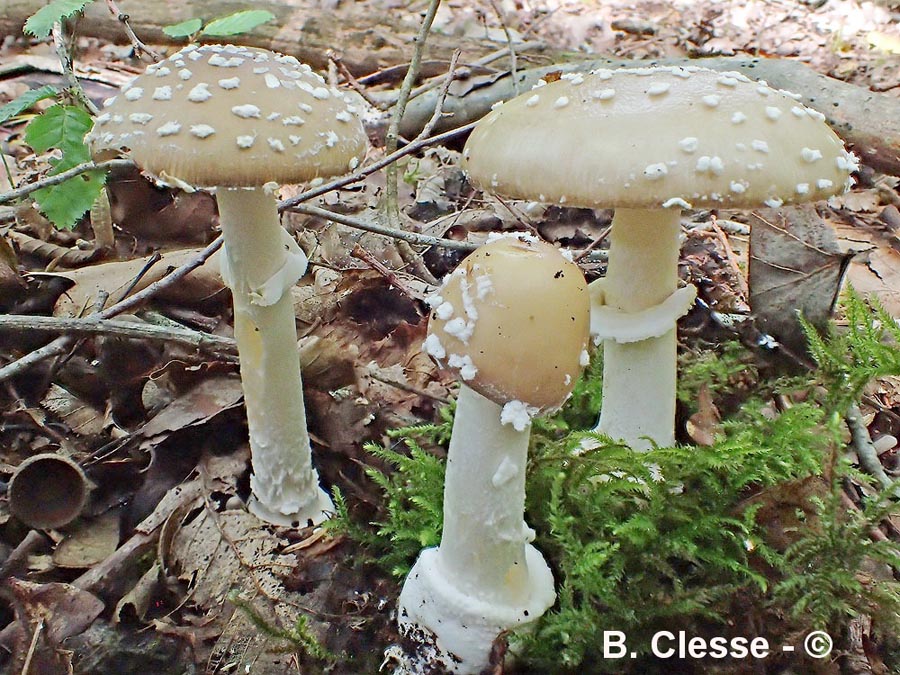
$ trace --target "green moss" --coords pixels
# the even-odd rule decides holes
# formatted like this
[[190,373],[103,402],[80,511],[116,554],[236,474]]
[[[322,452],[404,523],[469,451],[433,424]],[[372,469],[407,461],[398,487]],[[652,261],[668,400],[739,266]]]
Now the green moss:
[[[895,637],[900,629],[900,560],[895,542],[873,540],[871,532],[900,507],[872,496],[856,511],[845,507],[844,484],[866,482],[843,457],[842,413],[875,375],[900,374],[900,329],[882,310],[851,294],[844,301],[850,328],[823,336],[810,333],[811,351],[820,367],[808,381],[805,401],[775,414],[763,399],[748,398],[711,446],[656,448],[640,455],[591,431],[600,402],[599,358],[560,415],[534,424],[528,473],[526,520],[537,530],[537,544],[551,564],[557,581],[558,601],[529,631],[515,637],[523,666],[535,672],[647,672],[650,636],[660,629],[741,636],[749,628],[739,620],[750,611],[774,638],[820,629],[830,630],[838,643],[850,617],[872,616],[883,657],[891,668],[900,668]],[[352,524],[345,506],[336,526],[357,537],[390,572],[401,578],[423,547],[439,543],[443,484],[443,460],[433,450],[447,444],[453,416],[448,408],[439,423],[397,430],[391,447],[370,446],[370,451],[393,467],[393,472],[368,471],[384,493],[383,514],[372,528]],[[703,382],[717,393],[727,393],[753,360],[736,342],[711,355],[700,353],[684,365],[682,395],[691,401]],[[639,658],[627,662],[602,659],[603,630],[623,631]]]

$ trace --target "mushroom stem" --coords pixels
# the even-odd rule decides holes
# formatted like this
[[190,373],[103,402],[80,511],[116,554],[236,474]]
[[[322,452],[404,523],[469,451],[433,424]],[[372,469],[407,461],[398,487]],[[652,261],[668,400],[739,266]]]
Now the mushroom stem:
[[[530,427],[520,432],[500,422],[501,406],[461,384],[448,455],[444,499],[444,523],[440,547],[424,550],[407,578],[400,597],[399,610],[401,630],[406,633],[418,626],[427,628],[436,636],[436,653],[431,655],[455,673],[478,673],[488,665],[492,642],[499,633],[536,619],[556,600],[551,571],[539,551],[530,544],[535,534],[524,522],[525,474]],[[409,664],[408,672],[426,672],[428,668]]]
[[[676,333],[674,320],[671,329],[661,336],[624,344],[611,339],[604,340],[603,391],[600,420],[595,429],[638,450],[647,450],[655,444],[665,447],[673,445],[676,384]],[[608,269],[602,284],[606,305],[626,313],[640,312],[660,304],[676,290],[680,226],[680,208],[666,209],[617,209],[613,218]]]
[[293,301],[289,289],[302,273],[306,263],[286,244],[286,234],[280,225],[275,196],[263,188],[218,188],[217,197],[223,239],[223,276],[233,295],[235,335],[239,353],[242,384],[247,412],[252,462],[250,511],[265,521],[281,525],[303,526],[322,522],[334,508],[330,498],[321,488],[311,460],[311,448],[306,423]]
[[449,581],[467,593],[504,604],[517,604],[526,600],[531,590],[528,586],[528,572],[525,566],[525,545],[534,539],[534,532],[524,523],[525,471],[530,433],[530,425],[521,431],[500,422],[501,407],[465,385],[461,385],[448,453],[444,495],[444,522],[439,554]]

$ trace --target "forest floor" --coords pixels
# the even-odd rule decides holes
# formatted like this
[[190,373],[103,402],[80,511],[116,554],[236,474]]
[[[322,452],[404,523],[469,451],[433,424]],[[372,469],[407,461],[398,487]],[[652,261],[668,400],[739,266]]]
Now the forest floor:
[[[376,672],[384,649],[398,639],[392,622],[399,582],[388,574],[357,563],[359,545],[346,536],[266,526],[241,508],[249,493],[249,451],[228,292],[206,247],[217,237],[217,215],[211,195],[158,189],[129,167],[110,173],[108,214],[97,208],[69,230],[56,229],[27,197],[11,201],[7,192],[45,178],[49,155],[35,153],[24,141],[26,125],[48,100],[0,122],[4,168],[0,199],[0,318],[25,315],[60,319],[44,329],[16,320],[0,326],[0,472],[5,486],[23,460],[42,452],[68,456],[85,472],[90,494],[77,519],[60,528],[31,529],[25,522],[36,502],[17,515],[0,499],[0,576],[3,580],[0,641],[9,653],[0,663],[10,673],[268,673],[317,672],[315,648],[298,648],[311,635],[332,654],[355,654],[353,664],[332,662],[330,672]],[[391,238],[355,229],[352,220],[374,222],[383,205],[386,176],[382,170],[308,203],[346,215],[349,226],[289,208],[283,222],[311,255],[311,272],[293,289],[310,431],[323,484],[340,488],[360,523],[379,518],[383,496],[364,469],[386,466],[363,449],[366,442],[387,443],[387,430],[433,420],[453,396],[456,383],[421,351],[428,312],[424,299],[461,258],[458,251],[414,245],[412,257]],[[799,61],[818,72],[894,101],[900,118],[900,7],[854,0],[717,0],[707,1],[491,0],[442,3],[432,29],[464,46],[459,65],[473,64],[488,53],[537,42],[542,49],[523,48],[515,60],[519,69],[592,55],[641,60],[679,57],[748,56]],[[813,211],[814,223],[795,224],[799,231],[823,231],[804,247],[821,255],[797,261],[797,272],[823,275],[814,286],[796,286],[777,300],[791,307],[801,293],[827,317],[843,281],[881,302],[891,315],[900,318],[900,178],[865,166],[865,148],[854,148],[864,160],[854,190]],[[592,246],[602,252],[610,213],[552,208],[536,213],[486,199],[467,184],[459,167],[459,138],[401,159],[400,208],[405,229],[478,244],[489,231],[526,225],[548,240],[576,250]],[[703,211],[688,216],[681,274],[704,283],[703,299],[716,314],[746,317],[771,278],[750,273],[750,224],[774,215]],[[118,45],[81,33],[74,42],[75,70],[87,95],[97,106],[147,65],[128,42],[124,31]],[[6,34],[0,46],[0,106],[43,85],[67,85],[52,43]],[[862,412],[871,437],[900,438],[900,380],[884,377],[872,386]],[[143,304],[91,329],[62,322],[110,306],[164,278],[170,270],[202,256],[211,260],[178,283],[166,285]],[[427,4],[379,0],[365,4],[404,16],[397,26],[412,57],[411,35]],[[389,100],[403,77],[387,70],[369,80],[356,73],[374,99]],[[383,157],[384,116],[372,115],[370,163]],[[702,419],[682,420],[679,440],[703,442]],[[347,3],[298,1],[337,21]],[[695,316],[681,342],[704,342],[707,323]],[[899,469],[898,448],[881,443],[881,460],[888,472]],[[62,336],[54,352],[25,366],[21,359]],[[117,331],[125,321],[158,331],[144,336]],[[603,272],[602,254],[583,266],[590,280]],[[105,248],[96,244],[104,221],[112,225],[114,238]],[[494,77],[510,65],[495,61],[487,76]],[[302,187],[284,187],[282,199],[302,194]],[[312,617],[309,630],[296,627],[299,615]],[[178,47],[161,43],[149,47],[164,54]]]

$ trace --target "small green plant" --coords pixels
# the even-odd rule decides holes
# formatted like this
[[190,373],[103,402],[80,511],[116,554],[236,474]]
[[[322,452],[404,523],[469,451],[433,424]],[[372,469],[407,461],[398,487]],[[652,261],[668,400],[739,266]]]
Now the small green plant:
[[875,298],[867,300],[851,289],[844,294],[842,301],[845,326],[830,325],[827,335],[823,336],[804,320],[803,324],[808,340],[810,352],[817,364],[819,377],[827,386],[827,400],[825,404],[829,409],[843,413],[852,402],[857,401],[865,386],[876,377],[900,373],[900,325]]
[[314,634],[309,624],[309,618],[303,614],[299,614],[293,626],[285,628],[273,625],[268,621],[253,607],[251,603],[244,599],[236,592],[231,592],[227,599],[244,613],[253,625],[262,633],[274,639],[288,642],[296,652],[326,664],[331,664],[337,660],[337,656],[329,651]]
[[900,583],[892,577],[900,568],[900,545],[887,539],[873,536],[880,523],[900,512],[896,503],[871,499],[860,508],[848,508],[842,498],[843,488],[839,481],[835,481],[830,492],[823,497],[811,498],[814,513],[811,517],[802,512],[799,517],[803,527],[797,527],[798,539],[787,547],[783,555],[770,559],[782,576],[772,587],[772,603],[787,610],[793,621],[837,635],[848,618],[861,615],[869,616],[881,635],[900,635]]
[[337,516],[324,525],[328,528],[348,535],[371,549],[380,566],[398,579],[405,577],[421,549],[439,544],[442,525],[444,461],[421,446],[420,441],[426,441],[431,445],[447,445],[453,418],[453,406],[448,406],[441,410],[441,421],[436,424],[426,424],[389,431],[389,437],[397,439],[393,446],[386,447],[373,443],[365,445],[366,450],[392,468],[390,473],[383,472],[374,467],[367,467],[366,474],[382,489],[385,499],[385,520],[373,523],[374,531],[356,526],[342,495],[337,491],[333,492]]

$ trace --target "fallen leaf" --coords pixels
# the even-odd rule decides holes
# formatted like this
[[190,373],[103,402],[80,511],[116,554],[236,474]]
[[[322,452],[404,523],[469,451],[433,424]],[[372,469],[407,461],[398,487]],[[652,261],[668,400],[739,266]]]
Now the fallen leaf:
[[778,210],[767,209],[753,214],[748,282],[750,291],[750,302],[759,327],[796,353],[805,353],[807,342],[798,320],[798,313],[815,326],[823,327],[831,315],[850,256],[841,252],[832,229],[812,207],[790,207]]

